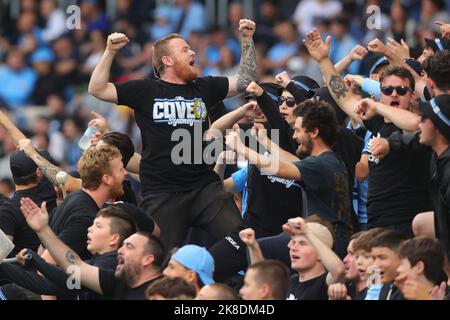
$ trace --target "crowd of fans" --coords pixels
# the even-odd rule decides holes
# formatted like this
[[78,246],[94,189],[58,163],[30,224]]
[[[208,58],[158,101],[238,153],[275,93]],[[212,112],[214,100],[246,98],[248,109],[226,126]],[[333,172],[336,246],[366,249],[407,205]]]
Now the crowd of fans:
[[[346,1],[324,0],[254,0],[255,25],[247,19],[241,1],[229,3],[226,28],[208,20],[206,5],[203,1],[177,0],[174,5],[151,1],[117,0],[113,18],[107,14],[105,1],[80,0],[81,27],[69,30],[66,24],[67,13],[55,0],[21,1],[17,18],[5,6],[0,23],[0,226],[0,244],[12,241],[15,246],[10,255],[17,256],[18,264],[0,263],[0,299],[195,299],[362,300],[443,299],[448,297],[450,270],[449,152],[450,134],[450,2],[438,0]],[[198,177],[183,178],[184,189],[160,186],[174,176],[194,171],[158,171],[164,163],[154,152],[166,142],[142,120],[163,118],[155,104],[152,116],[144,109],[147,100],[166,101],[181,95],[159,97],[143,88],[159,88],[165,95],[169,68],[183,64],[182,53],[158,54],[157,47],[186,40],[190,66],[201,79],[202,93],[208,96],[207,114],[199,114],[199,101],[193,103],[195,118],[208,123],[207,141],[223,137],[228,150],[216,155],[213,175],[221,178],[222,184],[208,184],[200,193],[191,192]],[[98,132],[91,137],[92,146],[83,151],[78,144],[87,126],[95,126]],[[68,288],[72,266],[81,269],[81,286]],[[235,217],[205,214],[210,209],[241,212]],[[102,73],[112,51],[111,60],[107,86],[102,87]],[[194,172],[200,177],[213,169],[208,166]],[[239,131],[249,129],[249,138],[241,140]],[[182,77],[184,69],[173,69],[173,75]],[[164,211],[168,202],[173,207],[171,215]],[[62,182],[56,173],[67,172]],[[174,198],[163,196],[174,190]],[[184,228],[192,227],[186,238]],[[259,148],[251,148],[253,138]],[[228,77],[228,90],[223,86]]]

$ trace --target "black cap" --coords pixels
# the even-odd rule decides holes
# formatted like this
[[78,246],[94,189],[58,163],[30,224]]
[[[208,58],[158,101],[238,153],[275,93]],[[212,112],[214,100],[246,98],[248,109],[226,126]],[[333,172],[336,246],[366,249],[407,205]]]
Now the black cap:
[[450,50],[450,40],[446,38],[442,38],[428,39],[427,38],[425,39],[426,47],[431,48],[434,52],[446,50]]
[[338,124],[342,124],[343,120],[347,118],[347,114],[340,108],[330,93],[327,87],[321,87],[321,88],[314,90],[316,91],[316,95],[314,97],[315,100],[318,100],[323,101],[329,103],[336,113]]
[[[317,82],[311,78],[307,76],[298,75],[293,77],[291,82],[286,88],[293,96],[297,104],[302,102],[313,97],[315,94],[314,88],[315,89],[321,88],[320,87]],[[291,83],[296,86],[292,87]]]
[[[283,90],[284,90],[282,86],[281,86],[276,83],[268,82],[264,82],[266,83],[260,83],[259,86],[273,99],[277,101],[282,94]],[[256,98],[254,94],[247,94],[243,97],[248,100]]]
[[417,74],[421,75],[423,71],[423,68],[421,63],[416,60],[412,58],[410,58],[405,60],[405,63],[414,70]]
[[[32,175],[36,171],[37,167],[34,161],[27,156],[24,152],[20,150],[16,150],[11,154],[10,161],[10,169],[13,177],[20,178],[26,177]],[[38,153],[46,159],[53,163],[53,161],[51,157],[47,150],[39,150]]]
[[443,94],[445,95],[440,95],[432,99],[428,102],[420,102],[419,106],[421,111],[423,115],[430,119],[436,128],[446,139],[450,141],[450,94]]

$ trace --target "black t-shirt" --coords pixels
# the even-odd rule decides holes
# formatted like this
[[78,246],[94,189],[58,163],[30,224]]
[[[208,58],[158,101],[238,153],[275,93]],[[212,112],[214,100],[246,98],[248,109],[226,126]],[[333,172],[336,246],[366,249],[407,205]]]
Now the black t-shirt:
[[323,274],[317,277],[303,282],[299,282],[299,274],[291,276],[289,283],[289,287],[287,295],[287,300],[328,300],[328,286],[326,282],[327,272],[324,272]]
[[82,260],[87,260],[92,256],[87,249],[87,236],[88,228],[92,225],[97,213],[100,209],[92,198],[84,191],[80,189],[69,194],[63,202],[50,216],[50,226],[57,236],[62,241],[79,255]]
[[140,166],[140,175],[143,197],[149,193],[186,192],[219,179],[213,170],[203,160],[203,148],[207,144],[203,142],[203,134],[209,125],[207,110],[226,97],[228,90],[228,79],[224,77],[203,77],[184,85],[169,83],[162,80],[144,79],[115,84],[118,98],[118,103],[134,109],[136,121],[141,131],[143,148]]
[[100,286],[105,297],[106,298],[117,300],[146,300],[145,292],[149,285],[162,277],[162,274],[145,282],[138,287],[134,288],[128,287],[122,280],[115,278],[114,271],[101,269],[99,271],[99,278]]
[[[430,176],[429,171],[431,160],[431,153],[413,148],[405,150],[391,150],[387,156],[381,159],[376,159],[369,155],[369,170],[367,207],[368,223],[370,227],[383,227],[391,225],[404,223],[412,220],[414,216],[418,213],[432,210],[431,200],[429,190],[429,184]],[[369,129],[376,138],[378,136],[387,138],[393,134],[402,131],[392,123],[385,123],[383,117],[377,116],[363,123]]]
[[7,235],[12,236],[15,247],[10,255],[15,256],[21,249],[28,248],[33,250],[37,250],[40,244],[40,241],[36,234],[28,225],[20,209],[20,201],[22,197],[28,197],[34,201],[39,207],[43,201],[47,201],[47,209],[50,211],[56,207],[56,194],[52,184],[47,179],[43,179],[37,186],[26,190],[22,190],[15,192],[11,199],[6,201],[0,205],[0,229]]
[[[258,168],[253,165],[249,165],[247,181],[247,207],[244,219],[245,224],[254,229],[257,237],[258,238],[276,235],[282,232],[282,225],[290,218],[302,216],[303,206],[300,182],[290,179],[285,179],[270,175],[262,174]],[[289,150],[289,146],[280,139],[280,147],[285,150]],[[266,150],[263,155],[271,157],[271,154]],[[266,123],[266,130],[270,128]],[[270,138],[270,130],[267,131]]]
[[349,283],[347,286],[348,294],[351,298],[353,300],[364,300],[365,297],[367,293],[367,287],[362,290],[358,292],[357,290],[357,286],[353,283]]
[[307,214],[316,214],[327,220],[335,226],[338,225],[350,230],[351,222],[350,199],[348,194],[349,190],[348,185],[347,172],[343,162],[336,157],[335,153],[331,151],[327,151],[317,156],[310,156],[300,161],[294,162],[301,174],[301,181],[304,186],[307,198]]

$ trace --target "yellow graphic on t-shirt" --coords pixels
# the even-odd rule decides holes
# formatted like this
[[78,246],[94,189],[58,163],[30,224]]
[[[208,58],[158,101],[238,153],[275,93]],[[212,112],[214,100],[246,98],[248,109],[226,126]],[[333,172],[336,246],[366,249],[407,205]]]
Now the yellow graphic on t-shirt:
[[195,101],[194,99],[193,110],[194,114],[196,118],[200,120],[204,120],[206,118],[207,114],[207,110],[205,105],[203,101],[198,99],[196,99]]

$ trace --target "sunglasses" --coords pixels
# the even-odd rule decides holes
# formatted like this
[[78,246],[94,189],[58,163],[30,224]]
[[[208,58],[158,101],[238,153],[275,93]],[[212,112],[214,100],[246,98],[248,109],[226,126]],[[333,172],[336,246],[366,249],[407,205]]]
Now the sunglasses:
[[383,86],[385,87],[381,87],[381,91],[384,95],[388,95],[388,96],[392,94],[395,89],[396,93],[400,96],[402,96],[406,95],[407,92],[411,92],[412,91],[409,87],[403,86]]
[[281,97],[278,99],[278,103],[280,106],[285,102],[288,107],[294,107],[296,105],[295,100],[293,97]]

